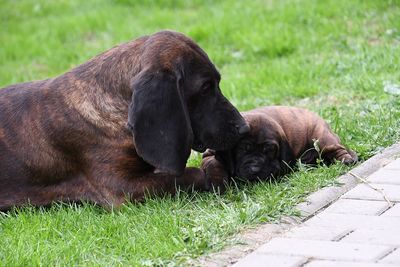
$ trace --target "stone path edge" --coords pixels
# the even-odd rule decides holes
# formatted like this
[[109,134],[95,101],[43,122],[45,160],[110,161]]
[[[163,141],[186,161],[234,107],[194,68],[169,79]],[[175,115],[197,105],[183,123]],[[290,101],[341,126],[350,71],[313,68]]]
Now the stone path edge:
[[230,266],[274,237],[278,236],[313,216],[321,211],[335,201],[342,195],[354,187],[362,181],[350,174],[350,172],[360,177],[365,178],[384,166],[392,162],[395,158],[400,156],[400,143],[396,143],[377,154],[336,179],[338,182],[338,186],[331,186],[323,188],[309,195],[304,202],[298,204],[295,208],[300,212],[300,216],[292,217],[283,217],[278,224],[266,223],[250,229],[245,230],[234,237],[234,240],[239,240],[238,244],[227,247],[218,252],[202,256],[190,262],[190,266],[204,266],[211,267]]

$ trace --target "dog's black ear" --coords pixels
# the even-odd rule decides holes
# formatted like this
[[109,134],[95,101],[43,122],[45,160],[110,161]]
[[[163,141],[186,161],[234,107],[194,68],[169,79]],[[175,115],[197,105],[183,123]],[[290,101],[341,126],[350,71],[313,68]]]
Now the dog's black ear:
[[138,155],[156,168],[155,172],[162,172],[179,176],[183,174],[186,162],[190,154],[193,138],[193,134],[187,109],[180,87],[181,79],[180,75],[166,71],[147,71],[139,76],[135,81],[133,85],[133,90],[132,101],[129,107],[128,123],[133,133],[133,139]]
[[215,154],[215,159],[221,162],[225,168],[225,169],[228,173],[230,177],[234,177],[235,175],[235,165],[233,156],[233,152],[230,150],[226,150],[228,151],[216,151]]

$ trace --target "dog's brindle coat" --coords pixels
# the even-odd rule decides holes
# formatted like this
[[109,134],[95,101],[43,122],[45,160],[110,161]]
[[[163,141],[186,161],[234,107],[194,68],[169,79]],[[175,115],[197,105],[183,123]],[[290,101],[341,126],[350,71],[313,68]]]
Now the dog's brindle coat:
[[[269,106],[241,113],[250,125],[250,130],[238,143],[234,148],[228,151],[216,151],[208,150],[203,157],[202,167],[215,185],[223,186],[223,180],[228,176],[235,176],[250,180],[258,179],[264,179],[285,174],[295,165],[297,159],[306,164],[315,164],[321,153],[321,157],[327,165],[336,160],[349,164],[356,162],[357,158],[355,153],[341,145],[338,136],[332,132],[329,126],[321,117],[310,111],[300,108],[280,106]],[[319,153],[314,147],[314,141],[318,139]]]
[[12,85],[0,90],[0,210],[29,203],[35,205],[47,205],[54,201],[91,201],[104,206],[119,205],[127,199],[141,200],[146,192],[153,193],[174,192],[176,187],[206,189],[208,185],[203,171],[196,168],[184,168],[191,149],[202,151],[207,147],[220,150],[228,149],[238,141],[240,134],[248,131],[248,126],[238,112],[222,94],[219,88],[220,75],[204,51],[191,40],[182,34],[170,31],[162,31],[115,47],[64,74],[52,79]]

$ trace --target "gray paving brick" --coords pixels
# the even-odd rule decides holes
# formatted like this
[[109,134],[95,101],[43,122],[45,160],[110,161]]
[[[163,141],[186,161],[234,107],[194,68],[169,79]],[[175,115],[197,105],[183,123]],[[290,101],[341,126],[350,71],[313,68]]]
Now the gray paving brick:
[[379,183],[390,184],[395,184],[400,185],[400,169],[395,170],[391,169],[382,169],[374,173],[366,179],[370,182],[375,183],[381,184]]
[[371,261],[377,259],[389,251],[391,248],[387,246],[379,245],[357,244],[337,242],[295,239],[289,238],[274,238],[269,243],[265,244],[255,251],[258,253],[274,254],[280,254],[290,256],[300,256],[311,257],[321,259],[344,260],[354,260]]
[[381,216],[396,217],[400,217],[400,204],[398,203],[396,204],[392,207],[384,212]]
[[344,214],[328,213],[322,212],[303,223],[304,226],[315,227],[338,227],[349,228],[354,230],[363,228],[367,229],[371,229],[382,230],[390,228],[398,228],[400,224],[400,217],[391,217],[364,215],[354,215]]
[[341,261],[327,260],[312,260],[312,261],[302,266],[307,267],[339,267],[337,266],[344,267],[394,267],[394,265],[390,264],[378,263],[358,262]]
[[[360,183],[324,210],[307,221],[287,232],[280,231],[280,237],[273,238],[253,252],[240,260],[233,266],[286,266],[329,267],[333,266],[364,267],[379,267],[400,266],[400,237],[400,226],[400,159],[393,161],[386,156],[362,169],[354,168],[352,173],[368,179],[369,185]],[[359,180],[349,174],[339,177],[339,179],[350,179],[351,183],[347,182],[344,187],[331,187],[317,192],[308,197],[307,201],[297,206],[305,217],[312,215],[320,208],[324,207],[339,197],[341,193],[352,187]],[[242,239],[251,241],[251,244],[257,244],[275,235],[270,235],[265,239],[260,237],[256,234],[252,233]],[[229,251],[227,259],[214,263],[222,265],[230,264],[236,261],[233,254],[240,254],[236,251]],[[380,188],[384,193],[395,205],[389,209],[389,205],[380,192],[373,189],[368,185]],[[369,176],[376,168],[382,168]],[[398,155],[397,149],[391,156]],[[400,142],[396,147],[400,148]]]
[[337,213],[353,214],[368,215],[377,215],[381,213],[388,208],[389,204],[385,201],[373,201],[367,200],[347,199],[340,199],[328,207],[324,212]]
[[355,184],[359,181],[352,180],[350,181],[344,181],[346,184],[342,187],[336,187],[332,186],[323,188],[312,194],[308,196],[306,201],[299,204],[295,207],[301,212],[302,217],[306,218],[314,214],[316,211],[321,209],[332,202],[336,200],[339,196],[343,194],[347,191],[346,188],[352,185],[350,184]]
[[255,229],[250,229],[244,232],[243,233],[240,237],[240,241],[247,243],[263,243],[267,241],[272,238],[272,237],[284,232],[285,231],[289,228],[289,225],[281,224],[265,224],[259,226]]
[[391,162],[382,168],[383,169],[387,170],[389,169],[400,170],[400,158],[398,159],[397,159]]
[[233,265],[235,267],[263,267],[268,266],[281,267],[285,266],[286,267],[292,267],[290,266],[296,267],[301,265],[307,261],[306,257],[278,255],[272,255],[256,253],[253,252]]
[[390,228],[380,230],[363,228],[357,229],[353,232],[343,238],[340,242],[350,242],[357,243],[372,244],[383,245],[400,246],[400,227],[395,228]]
[[[351,190],[342,196],[342,198],[351,199],[355,199],[376,200],[384,200],[384,199],[383,195],[379,192],[373,189],[369,186],[365,184],[360,184],[355,187]],[[390,201],[400,201],[400,185],[382,184],[372,184],[371,182],[371,186],[372,186],[379,189],[383,191],[383,192]]]
[[397,249],[385,257],[381,260],[378,262],[382,263],[386,263],[395,264],[398,266],[400,265],[400,248],[397,248]]
[[287,232],[282,236],[286,237],[299,239],[312,240],[320,240],[331,241],[340,239],[351,231],[351,229],[343,227],[314,227],[300,226],[294,228]]

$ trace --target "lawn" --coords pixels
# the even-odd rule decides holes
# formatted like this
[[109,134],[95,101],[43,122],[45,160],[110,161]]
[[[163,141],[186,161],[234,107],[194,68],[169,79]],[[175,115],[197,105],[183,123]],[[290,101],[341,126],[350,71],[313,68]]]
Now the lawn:
[[[221,88],[226,96],[242,111],[263,105],[280,104],[301,106],[311,109],[325,118],[339,135],[344,143],[358,153],[361,160],[367,159],[400,139],[400,100],[396,93],[396,84],[400,88],[400,0],[294,0],[214,1],[154,0],[144,1],[128,0],[78,1],[0,0],[0,86],[58,75],[116,44],[163,29],[173,29],[191,36],[207,52],[222,74]],[[207,193],[150,199],[142,204],[128,204],[121,209],[110,212],[89,204],[79,205],[57,204],[46,210],[29,208],[0,215],[0,266],[65,265],[101,266],[118,265],[184,265],[189,259],[217,250],[233,242],[232,235],[245,228],[269,221],[276,221],[283,215],[292,215],[296,213],[293,207],[309,193],[334,182],[334,178],[349,169],[339,165],[315,168],[302,166],[299,171],[287,176],[279,183],[263,183],[233,186],[223,195]],[[195,153],[190,160],[189,165],[198,166],[200,158]]]

